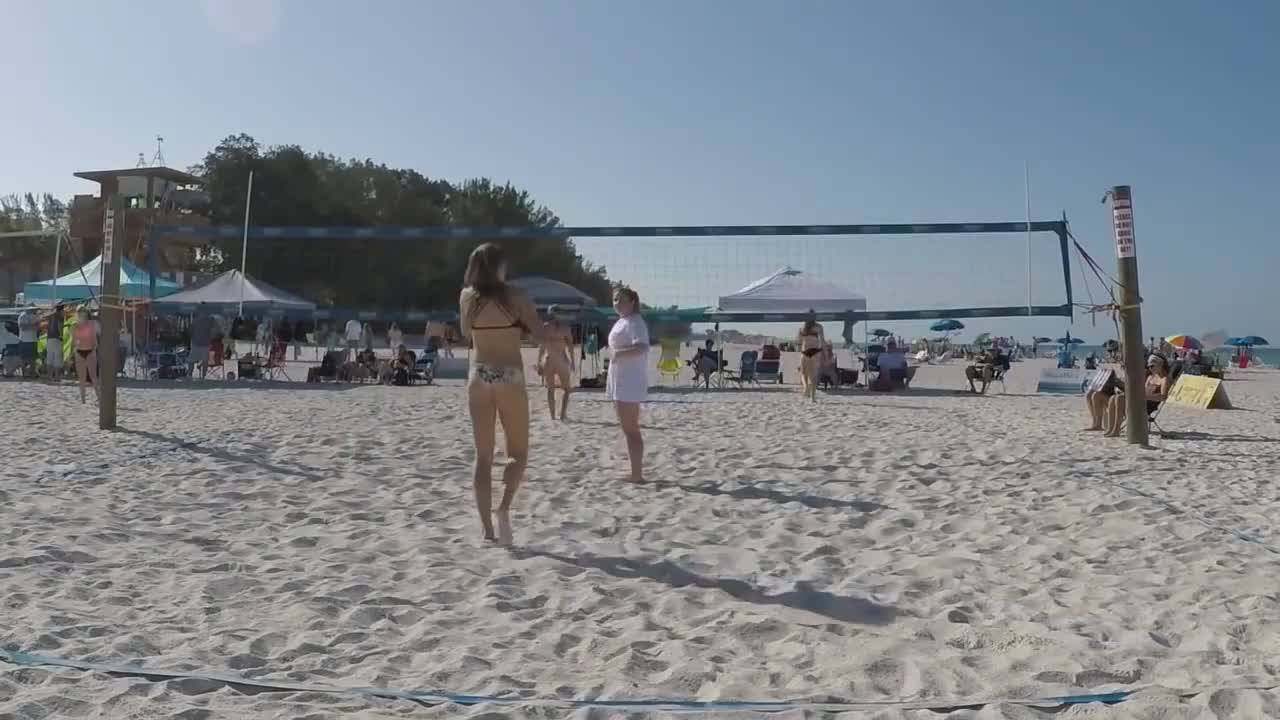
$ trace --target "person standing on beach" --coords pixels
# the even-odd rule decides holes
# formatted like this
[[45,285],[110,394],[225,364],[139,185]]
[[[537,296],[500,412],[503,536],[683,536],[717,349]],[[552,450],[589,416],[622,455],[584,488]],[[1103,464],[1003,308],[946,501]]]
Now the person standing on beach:
[[21,372],[24,377],[35,376],[37,365],[38,319],[34,310],[25,310],[20,313],[17,321],[18,329],[18,342],[16,346],[17,355],[21,365]]
[[346,362],[354,362],[359,351],[359,347],[362,331],[362,326],[358,319],[352,317],[345,325],[344,332],[346,349],[347,351]]
[[650,341],[647,327],[640,313],[640,302],[638,294],[630,288],[619,286],[613,294],[613,306],[619,317],[607,337],[611,358],[606,383],[606,396],[614,402],[617,416],[627,445],[631,471],[628,480],[634,483],[643,483],[643,459],[644,445],[640,425],[640,405],[647,400],[648,382],[648,360]]
[[81,308],[77,314],[77,321],[72,329],[72,336],[75,353],[75,360],[82,405],[86,403],[86,386],[93,386],[96,400],[99,392],[98,375],[98,330],[95,323],[90,319],[87,310]]
[[[505,259],[501,247],[493,243],[485,243],[476,248],[470,256],[464,277],[464,288],[460,297],[461,332],[471,341],[473,350],[466,389],[476,451],[473,480],[475,498],[485,540],[508,546],[513,542],[509,511],[526,472],[529,449],[529,405],[523,370],[522,342],[525,332],[534,335],[536,341],[541,341],[541,324],[532,301],[522,292],[507,285]],[[492,471],[498,421],[502,424],[508,461],[503,471],[504,492],[495,514],[492,508]],[[493,514],[498,519],[498,532],[495,536]]]
[[572,332],[557,318],[558,308],[554,305],[548,308],[548,319],[543,328],[543,341],[539,348],[537,366],[545,381],[550,415],[552,420],[556,419],[556,410],[555,393],[557,384],[562,391],[562,401],[560,409],[560,420],[567,421],[567,411],[572,385],[572,372],[576,369],[573,354],[573,341]]
[[63,354],[64,350],[62,340],[63,327],[65,320],[64,308],[63,304],[58,304],[48,320],[46,339],[46,368],[49,379],[55,382],[60,380],[63,370]]
[[811,311],[810,317],[803,325],[797,337],[797,346],[802,354],[800,367],[804,398],[816,403],[816,392],[818,381],[819,357],[825,342],[823,329]]
[[188,376],[193,378],[195,368],[199,367],[201,380],[206,378],[209,366],[209,356],[213,333],[213,318],[204,309],[200,309],[192,320],[190,331],[190,346],[187,359],[188,365]]

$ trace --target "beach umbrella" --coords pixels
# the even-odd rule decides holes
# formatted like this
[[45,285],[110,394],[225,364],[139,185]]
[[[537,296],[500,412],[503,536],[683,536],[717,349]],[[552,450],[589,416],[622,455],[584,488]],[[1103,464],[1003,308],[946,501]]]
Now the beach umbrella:
[[1038,336],[1033,339],[1034,343],[1040,344],[1049,343],[1053,342],[1051,338],[1042,336]]
[[974,344],[978,346],[983,346],[987,345],[991,343],[991,333],[985,332],[977,336],[974,341]]
[[1174,335],[1165,338],[1165,342],[1176,349],[1183,350],[1197,350],[1202,348],[1201,342],[1197,338],[1187,335]]
[[890,337],[894,334],[892,332],[886,329],[882,328],[878,328],[871,331],[871,335],[878,338],[886,337]]
[[1082,345],[1085,341],[1079,338],[1068,336],[1060,338],[1052,342],[1063,345]]
[[1249,346],[1267,346],[1270,344],[1265,338],[1258,336],[1246,336],[1242,338]]
[[952,332],[964,329],[964,324],[957,320],[951,319],[942,319],[930,325],[929,329],[934,332]]

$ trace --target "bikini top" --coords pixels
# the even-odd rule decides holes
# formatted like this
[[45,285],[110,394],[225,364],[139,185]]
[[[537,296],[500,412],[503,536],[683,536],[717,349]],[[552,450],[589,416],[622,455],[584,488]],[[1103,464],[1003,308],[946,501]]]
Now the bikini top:
[[[472,324],[471,331],[480,331],[520,329],[523,331],[528,331],[525,325],[521,320],[512,318],[511,313],[505,308],[499,305],[498,309],[510,320],[510,324],[504,325],[488,325],[484,326]],[[475,312],[476,316],[486,305],[488,301],[482,300],[476,304]]]

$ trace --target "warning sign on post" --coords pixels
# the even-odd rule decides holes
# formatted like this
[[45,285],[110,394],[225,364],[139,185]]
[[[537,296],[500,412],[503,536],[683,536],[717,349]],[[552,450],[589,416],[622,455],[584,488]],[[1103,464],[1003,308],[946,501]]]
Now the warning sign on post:
[[114,209],[106,209],[104,217],[101,262],[109,264],[113,261],[113,242],[114,220]]
[[1136,249],[1133,220],[1132,202],[1126,186],[1123,192],[1116,192],[1112,198],[1113,222],[1114,233],[1118,258],[1136,258]]

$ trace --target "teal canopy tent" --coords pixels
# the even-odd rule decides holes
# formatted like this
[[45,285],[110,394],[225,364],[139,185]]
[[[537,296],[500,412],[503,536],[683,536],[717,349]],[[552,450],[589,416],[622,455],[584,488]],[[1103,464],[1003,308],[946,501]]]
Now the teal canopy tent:
[[[83,266],[55,279],[25,283],[24,294],[27,301],[77,301],[97,297],[100,292],[104,273],[104,266],[100,256],[91,260]],[[148,298],[151,275],[126,259],[122,259],[120,269],[120,293],[125,299]],[[181,288],[176,282],[156,277],[156,296],[168,295],[177,291]]]

